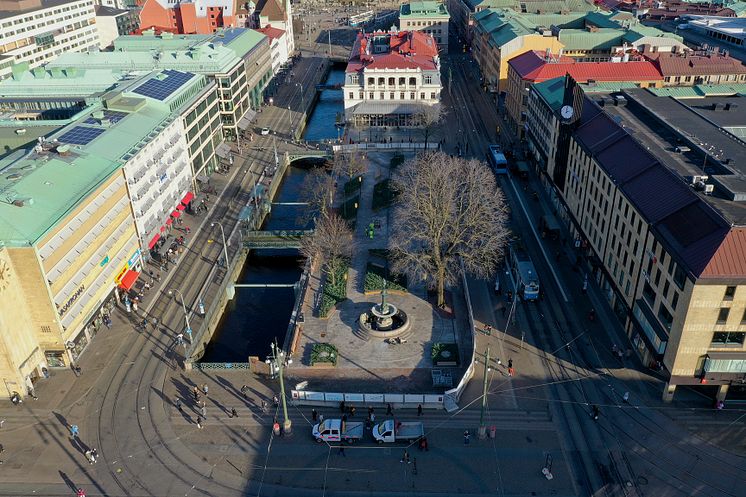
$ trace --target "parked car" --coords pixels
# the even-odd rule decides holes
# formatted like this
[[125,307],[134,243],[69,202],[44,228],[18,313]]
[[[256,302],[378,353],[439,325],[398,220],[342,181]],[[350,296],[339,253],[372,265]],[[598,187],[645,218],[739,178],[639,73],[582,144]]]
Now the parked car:
[[265,127],[261,129],[260,134],[263,135],[269,135],[270,131],[271,130],[267,127]]

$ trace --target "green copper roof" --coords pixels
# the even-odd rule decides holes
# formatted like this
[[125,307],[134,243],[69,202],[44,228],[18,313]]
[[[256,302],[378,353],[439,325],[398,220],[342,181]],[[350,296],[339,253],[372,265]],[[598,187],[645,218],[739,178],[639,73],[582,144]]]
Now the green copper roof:
[[[153,72],[143,77],[122,82],[116,91],[109,92],[104,100],[90,106],[76,116],[75,120],[50,135],[43,151],[16,150],[0,160],[0,188],[4,201],[0,203],[0,242],[10,246],[32,246],[81,202],[88,194],[113,174],[134,154],[153,139],[162,129],[179,116],[172,107],[189,105],[207,83],[205,76],[196,74],[161,101],[133,92],[150,79],[160,79],[160,72]],[[80,130],[99,130],[100,134],[84,145],[64,143],[65,153],[60,153],[59,142],[55,144],[54,139],[65,142],[65,133]],[[96,112],[105,109],[124,114],[120,120],[108,124],[92,119]],[[0,121],[0,130],[6,134],[20,127],[18,120],[12,123]],[[33,121],[29,126],[51,125],[53,121]]]
[[88,69],[76,67],[63,68],[59,67],[46,69],[41,67],[32,70],[18,71],[7,79],[0,81],[0,98],[6,98],[21,97],[26,98],[38,95],[48,96],[57,94],[68,97],[79,96],[84,97],[111,89],[123,78],[123,71],[109,68],[99,69]]
[[442,3],[430,0],[420,0],[400,5],[400,17],[406,17],[410,16],[417,17],[429,17],[441,19],[445,17],[449,17],[448,11],[444,3]]
[[532,89],[537,92],[553,111],[557,111],[561,106],[563,101],[565,77],[561,76],[538,83],[532,84]]
[[699,98],[709,96],[735,96],[737,95],[746,96],[746,84],[734,84],[730,85],[697,85],[690,87],[676,87],[654,88],[648,88],[648,91],[658,96],[665,96],[677,98]]

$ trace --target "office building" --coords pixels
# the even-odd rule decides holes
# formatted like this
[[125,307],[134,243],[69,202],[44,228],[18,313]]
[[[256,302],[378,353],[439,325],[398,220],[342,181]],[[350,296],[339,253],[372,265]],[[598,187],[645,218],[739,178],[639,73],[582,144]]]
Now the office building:
[[629,337],[628,345],[649,367],[660,367],[670,377],[663,398],[670,401],[678,385],[690,385],[717,399],[746,397],[743,381],[746,372],[746,218],[742,204],[746,199],[746,147],[742,139],[746,118],[739,110],[743,96],[676,99],[656,96],[654,92],[666,90],[626,89],[615,95],[591,98],[579,91],[570,78],[562,77],[534,85],[529,96],[527,125],[529,148],[543,182],[549,192],[558,218],[569,227],[579,255],[587,261],[594,279]]
[[292,5],[290,0],[259,0],[254,11],[254,24],[258,29],[269,27],[279,29],[285,32],[286,51],[291,57],[295,51],[292,11]]
[[28,67],[38,67],[63,53],[74,51],[79,52],[99,47],[99,37],[96,25],[94,4],[93,0],[73,0],[69,1],[53,0],[46,1],[38,0],[0,0],[0,79],[10,75],[14,64],[28,64]]
[[727,50],[719,50],[715,48],[709,48],[682,52],[677,51],[670,53],[649,53],[643,49],[642,55],[653,62],[658,68],[664,79],[664,86],[674,86],[736,84],[746,83],[746,66],[739,60],[730,56]]
[[406,3],[401,5],[399,11],[399,28],[403,31],[421,31],[433,36],[437,43],[441,54],[448,53],[449,27],[449,22],[450,16],[444,3],[438,2],[431,0],[422,0]]
[[713,44],[716,44],[721,47],[733,46],[743,48],[746,44],[746,18],[742,17],[717,17],[693,15],[684,15],[681,19],[687,22],[678,25],[681,30],[690,30],[696,33],[706,36],[711,39]]
[[96,17],[96,24],[99,35],[99,44],[100,48],[105,49],[111,46],[116,38],[120,36],[132,34],[139,29],[139,16],[137,10],[130,10],[118,9],[111,7],[95,5]]
[[152,29],[162,32],[168,32],[182,34],[211,34],[222,28],[237,27],[235,13],[236,8],[235,0],[190,0],[175,2],[167,0],[145,0],[140,11],[140,25],[143,30]]

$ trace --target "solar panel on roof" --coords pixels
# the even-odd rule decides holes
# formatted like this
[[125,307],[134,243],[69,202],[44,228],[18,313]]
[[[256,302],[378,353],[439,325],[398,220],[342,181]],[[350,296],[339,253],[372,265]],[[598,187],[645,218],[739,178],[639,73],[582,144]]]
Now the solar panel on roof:
[[184,73],[173,70],[165,70],[161,73],[167,77],[162,79],[152,78],[134,89],[133,92],[151,98],[162,101],[167,98],[193,77],[192,73]]
[[103,134],[105,130],[101,128],[96,128],[81,126],[76,126],[62,135],[57,139],[61,142],[70,144],[85,145],[89,143],[94,139]]
[[[110,120],[111,124],[115,124],[127,116],[127,113],[121,112],[116,111],[104,110],[104,118]],[[99,120],[91,116],[83,122],[86,124],[99,124]]]
[[229,43],[239,36],[245,32],[241,29],[231,29],[224,31],[224,35],[217,35],[212,41],[219,41],[225,44]]

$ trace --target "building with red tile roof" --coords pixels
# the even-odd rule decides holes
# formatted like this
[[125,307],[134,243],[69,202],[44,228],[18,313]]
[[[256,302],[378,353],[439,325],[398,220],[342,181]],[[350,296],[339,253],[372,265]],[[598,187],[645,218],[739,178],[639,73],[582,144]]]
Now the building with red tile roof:
[[359,124],[381,126],[406,126],[415,124],[413,117],[422,113],[423,108],[439,106],[442,87],[440,76],[440,61],[437,44],[431,35],[419,31],[379,32],[365,34],[359,33],[353,46],[346,70],[344,87],[345,120]]
[[511,59],[508,64],[508,84],[505,104],[510,122],[519,136],[523,136],[523,127],[526,117],[526,103],[530,85],[569,74],[577,83],[602,82],[632,82],[641,87],[662,87],[663,78],[658,68],[654,63],[639,56],[631,57],[627,55],[620,57],[618,62],[579,62],[575,58],[536,51],[529,51]]
[[283,38],[286,46],[285,49],[290,57],[295,51],[292,15],[292,6],[290,0],[258,0],[254,14],[255,19],[253,24],[260,29],[270,27],[283,30],[287,33]]
[[643,52],[643,56],[654,63],[664,78],[664,86],[690,86],[702,84],[712,85],[717,84],[725,84],[746,83],[746,66],[739,60],[730,56],[726,50],[709,49],[679,53]]
[[160,32],[169,32],[183,34],[212,34],[222,27],[236,27],[235,8],[235,0],[201,0],[183,1],[174,5],[165,0],[145,0],[140,13],[140,32],[151,29]]
[[264,34],[269,38],[271,53],[273,74],[277,74],[281,66],[288,61],[289,57],[287,39],[287,32],[281,29],[273,27],[271,24],[256,30]]

